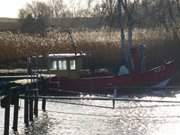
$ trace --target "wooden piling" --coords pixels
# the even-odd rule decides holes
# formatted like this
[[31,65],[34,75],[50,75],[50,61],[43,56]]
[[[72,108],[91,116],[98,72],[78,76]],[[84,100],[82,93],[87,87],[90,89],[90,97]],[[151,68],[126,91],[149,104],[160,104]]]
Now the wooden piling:
[[29,117],[28,119],[29,113],[29,102],[28,104],[29,100],[28,102],[29,98],[28,100],[28,95],[26,92],[24,102],[24,122],[26,127],[30,126],[29,125]]
[[34,108],[34,113],[35,117],[38,117],[38,91],[35,91],[35,95]]
[[5,119],[4,124],[4,135],[9,135],[9,127],[10,113],[10,106],[11,98],[9,94],[6,98],[5,112],[5,117],[4,121]]
[[18,128],[18,117],[19,103],[19,99],[18,95],[15,95],[15,98],[14,103],[15,101],[14,106],[14,114],[13,121],[13,125],[12,129],[16,132]]
[[115,109],[115,99],[114,98],[116,98],[117,94],[117,90],[116,87],[113,91],[113,97],[114,97],[113,100],[112,101],[113,109]]
[[[42,77],[41,76],[40,87],[40,91],[43,96],[45,96],[48,89],[48,84],[47,80],[46,80]],[[42,111],[45,112],[46,110],[46,98],[42,98]]]
[[42,101],[42,108],[43,112],[46,112],[46,98],[43,98]]
[[33,100],[34,99],[30,98],[29,105],[29,119],[32,123],[33,119]]
[[113,109],[115,109],[115,100],[113,98],[112,102],[113,106]]

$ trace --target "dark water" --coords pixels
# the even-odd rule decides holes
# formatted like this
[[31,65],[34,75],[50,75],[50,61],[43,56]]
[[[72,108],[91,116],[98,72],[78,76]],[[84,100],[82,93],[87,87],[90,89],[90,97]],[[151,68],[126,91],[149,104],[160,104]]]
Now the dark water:
[[[80,104],[84,104],[84,106],[76,105],[67,104],[55,102],[47,102],[47,113],[39,112],[39,117],[35,119],[34,123],[32,123],[32,126],[28,129],[25,128],[23,122],[23,100],[20,104],[21,108],[20,109],[18,133],[20,135],[179,135],[180,131],[180,104],[164,103],[158,103],[128,102],[124,102],[120,101],[116,102],[116,108],[112,109],[112,101],[97,101],[83,100],[75,101],[65,101]],[[180,95],[176,94],[175,97],[152,97],[148,96],[140,99],[148,99],[180,101]],[[4,110],[0,107],[0,134],[3,134]],[[11,128],[12,126],[12,120],[11,122]],[[13,134],[11,129],[11,135]],[[85,105],[90,105],[86,107]]]

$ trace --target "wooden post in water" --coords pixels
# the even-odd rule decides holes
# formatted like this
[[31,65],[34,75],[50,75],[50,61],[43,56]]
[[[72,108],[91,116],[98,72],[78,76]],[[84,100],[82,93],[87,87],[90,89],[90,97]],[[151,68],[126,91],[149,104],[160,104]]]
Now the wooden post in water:
[[35,93],[35,97],[34,110],[35,117],[38,117],[38,90],[36,90]]
[[24,102],[24,122],[26,127],[30,126],[29,125],[29,117],[28,119],[29,113],[29,102],[28,104],[29,100],[28,102],[29,98],[28,100],[28,95],[26,91]]
[[[43,95],[44,96],[45,96],[48,88],[48,83],[46,79],[45,81],[42,77],[41,80],[40,87],[41,85],[40,89],[41,88],[40,90]],[[42,109],[44,113],[46,110],[46,98],[43,98],[42,101]]]
[[6,90],[8,90],[8,94],[6,98],[5,96],[3,103],[4,101],[5,107],[5,115],[4,128],[4,135],[9,135],[9,126],[10,114],[10,110],[11,96],[11,91],[10,93],[9,89]]
[[46,112],[46,98],[43,98],[42,101],[42,108],[43,112]]
[[113,98],[112,102],[113,106],[113,109],[115,109],[115,99],[114,99],[117,95],[117,90],[116,87],[113,91]]
[[18,117],[19,103],[19,99],[18,94],[13,95],[15,96],[14,99],[15,97],[14,102],[14,114],[13,121],[13,125],[12,130],[13,128],[14,132],[16,132],[18,127]]
[[[32,97],[34,93],[32,90],[32,86],[31,89],[29,85],[29,87],[28,91],[29,89],[28,93],[30,97],[29,100],[29,108],[28,113],[30,114],[26,114],[29,116],[27,116],[32,123],[33,119],[33,98]],[[30,83],[33,84],[33,77],[32,62],[32,57],[28,57],[27,60],[27,74],[31,76]]]
[[[31,96],[29,103],[29,119],[32,123],[33,119],[33,100]],[[32,92],[30,95],[32,96]]]

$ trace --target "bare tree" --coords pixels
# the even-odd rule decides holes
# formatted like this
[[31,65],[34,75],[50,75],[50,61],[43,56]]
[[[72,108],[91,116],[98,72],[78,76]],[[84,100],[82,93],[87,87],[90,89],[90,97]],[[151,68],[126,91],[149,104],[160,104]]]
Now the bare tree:
[[51,15],[51,11],[49,7],[46,3],[41,2],[37,2],[33,1],[32,3],[28,3],[25,8],[20,10],[19,15],[20,19],[21,27],[22,32],[35,33],[39,33],[43,35],[44,35],[45,32],[47,27],[49,26],[49,22]]
[[[121,47],[124,53],[124,57],[125,57],[129,64],[128,64],[130,69],[133,69],[133,65],[131,61],[131,56],[130,49],[132,48],[133,42],[133,30],[139,23],[141,28],[142,26],[143,23],[146,27],[159,27],[163,26],[169,34],[170,36],[172,32],[172,34],[175,39],[179,39],[179,19],[177,19],[180,13],[178,12],[180,11],[179,0],[104,0],[99,11],[96,6],[96,11],[101,12],[100,16],[101,15],[107,17],[111,20],[113,20],[109,22],[111,22],[119,20],[118,23],[120,24],[121,42]],[[125,41],[127,37],[128,42],[128,46],[126,49],[125,45]],[[127,29],[128,34],[125,38],[124,29]]]
[[180,0],[176,0],[177,9],[179,14],[180,14]]
[[42,2],[32,1],[32,3],[28,3],[25,9],[30,15],[31,13],[33,17],[36,18],[40,15],[43,16],[51,16],[51,9],[50,8],[46,3]]
[[24,9],[20,9],[19,12],[19,18],[21,19],[25,19],[28,15],[27,11]]
[[65,5],[63,4],[63,0],[49,0],[48,3],[48,4],[51,9],[53,19],[54,18],[59,18],[64,16],[65,12]]
[[[146,24],[149,23],[148,26],[151,23],[155,24],[157,27],[162,26],[164,27],[167,33],[169,33],[170,36],[172,32],[172,34],[174,39],[179,39],[179,21],[178,17],[179,19],[179,0],[144,0],[142,1],[143,5],[142,6],[146,9],[148,9],[148,12],[146,13],[147,10],[143,10],[144,14],[144,20],[149,20],[149,22],[145,22]],[[141,20],[143,20],[142,17]]]

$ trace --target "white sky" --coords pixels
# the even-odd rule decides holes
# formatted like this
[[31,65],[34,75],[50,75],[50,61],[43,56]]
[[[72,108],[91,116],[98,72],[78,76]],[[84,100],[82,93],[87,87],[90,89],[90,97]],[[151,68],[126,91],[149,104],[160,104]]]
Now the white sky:
[[22,8],[25,4],[27,2],[32,0],[0,0],[0,17],[11,17],[16,18],[18,16],[18,12],[20,8]]
[[[18,13],[19,9],[23,8],[24,6],[25,8],[26,3],[31,3],[32,0],[0,0],[0,17],[5,17],[16,18],[18,17]],[[64,0],[64,3],[68,5],[69,6],[78,5],[84,8],[88,7],[87,6],[87,0]],[[47,1],[45,0],[35,0],[38,1]],[[101,1],[99,0],[93,0],[96,1]],[[78,3],[81,1],[81,4]]]

